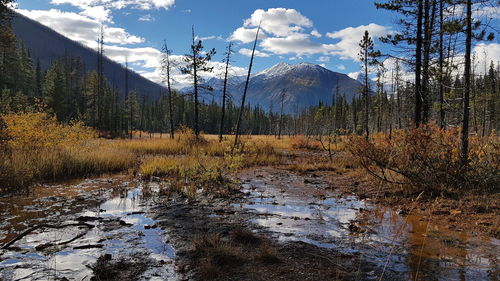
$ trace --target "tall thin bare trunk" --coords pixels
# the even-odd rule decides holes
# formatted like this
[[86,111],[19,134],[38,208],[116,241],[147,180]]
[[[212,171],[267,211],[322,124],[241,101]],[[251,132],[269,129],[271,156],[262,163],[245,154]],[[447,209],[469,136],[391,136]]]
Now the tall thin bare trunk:
[[444,77],[443,73],[444,69],[443,70],[444,58],[444,4],[444,0],[440,0],[440,13],[439,18],[440,16],[439,47],[439,75],[438,79],[439,87],[439,125],[441,129],[445,129],[445,122],[444,99]]
[[418,0],[417,25],[416,46],[416,50],[415,55],[416,53],[415,68],[415,107],[414,118],[415,126],[418,127],[422,120],[422,104],[421,81],[422,59],[422,36],[423,6],[423,0]]
[[231,54],[232,42],[230,42],[228,48],[226,60],[226,64],[224,82],[223,90],[222,103],[222,108],[220,125],[219,136],[219,142],[222,142],[223,139],[225,115],[226,100],[227,94],[227,84],[229,68],[230,58]]
[[465,85],[463,101],[463,118],[462,125],[461,148],[461,160],[463,165],[466,165],[468,161],[468,149],[469,141],[468,137],[469,129],[469,103],[471,87],[471,60],[472,38],[472,0],[466,0],[466,40],[465,63],[465,68],[464,73]]
[[250,62],[249,68],[242,98],[241,105],[238,117],[236,130],[235,134],[235,138],[234,147],[238,144],[238,139],[241,127],[242,118],[245,105],[245,101],[249,83],[250,78],[251,74],[251,69],[252,69],[255,52],[257,42],[259,33],[260,31],[260,23],[259,25],[256,34],[251,57]]

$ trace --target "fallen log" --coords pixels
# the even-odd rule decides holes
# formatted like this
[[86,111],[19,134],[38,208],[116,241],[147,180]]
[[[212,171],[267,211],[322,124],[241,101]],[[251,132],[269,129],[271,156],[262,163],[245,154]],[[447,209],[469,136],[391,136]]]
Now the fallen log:
[[[21,239],[34,231],[42,228],[61,229],[67,227],[79,226],[83,226],[88,228],[90,229],[96,226],[83,222],[79,222],[77,223],[66,224],[60,225],[42,224],[34,226],[26,230],[10,241],[4,244],[0,249],[6,249]],[[77,238],[72,239],[68,242],[64,244],[66,244],[71,242],[75,240],[80,237],[77,236]]]

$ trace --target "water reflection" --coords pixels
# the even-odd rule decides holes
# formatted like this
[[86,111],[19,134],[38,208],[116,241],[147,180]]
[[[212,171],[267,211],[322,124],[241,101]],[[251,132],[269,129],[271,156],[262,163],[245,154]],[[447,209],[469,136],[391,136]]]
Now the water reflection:
[[352,196],[342,197],[331,192],[320,196],[313,195],[316,191],[308,188],[299,179],[295,182],[288,182],[284,189],[283,182],[261,178],[250,178],[243,187],[251,203],[233,206],[254,210],[260,216],[252,222],[266,227],[276,233],[278,238],[283,241],[297,240],[327,248],[335,248],[341,251],[362,253],[369,260],[379,264],[381,268],[387,264],[388,269],[402,273],[410,280],[498,280],[500,275],[498,264],[500,249],[500,242],[493,238],[473,236],[464,232],[451,231],[443,225],[437,225],[425,218],[418,216],[401,217],[392,209],[372,204]]
[[[55,280],[63,277],[73,280],[90,280],[92,272],[89,266],[93,264],[101,254],[108,253],[115,257],[143,257],[155,260],[144,274],[143,280],[152,280],[154,276],[162,276],[171,280],[178,280],[171,262],[175,257],[175,250],[165,241],[167,234],[162,230],[155,227],[156,222],[146,216],[148,200],[143,195],[143,190],[151,196],[156,188],[129,182],[122,179],[99,179],[97,180],[88,180],[78,185],[49,187],[45,186],[36,187],[30,194],[18,195],[0,198],[2,214],[9,219],[0,223],[0,245],[10,240],[29,226],[44,223],[57,224],[71,222],[81,219],[96,226],[89,230],[76,227],[68,227],[57,230],[45,229],[33,232],[14,244],[17,249],[0,251],[0,280]],[[69,240],[82,233],[86,235],[64,246],[50,246],[42,250],[35,247],[49,243],[55,244]],[[103,202],[101,198],[110,198]]]

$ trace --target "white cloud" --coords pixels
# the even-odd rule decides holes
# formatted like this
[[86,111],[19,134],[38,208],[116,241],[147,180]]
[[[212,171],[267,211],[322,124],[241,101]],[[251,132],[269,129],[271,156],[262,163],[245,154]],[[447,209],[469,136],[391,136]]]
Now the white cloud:
[[111,10],[110,10],[103,6],[88,6],[90,7],[85,7],[81,13],[80,14],[97,20],[100,22],[112,22]]
[[[250,57],[252,53],[252,49],[242,48],[239,50],[239,53],[243,55],[248,56]],[[258,57],[270,57],[270,54],[262,52],[256,49],[254,55]]]
[[358,78],[361,74],[361,72],[359,71],[357,72],[353,72],[346,74],[352,79],[357,80]]
[[175,4],[175,0],[116,0],[114,1],[110,0],[51,0],[51,3],[57,5],[68,4],[76,7],[81,10],[80,14],[92,18],[101,22],[113,22],[111,13],[113,9],[133,8],[145,10],[158,9],[168,9]]
[[339,39],[340,41],[335,44],[335,50],[332,50],[332,54],[339,55],[343,59],[350,59],[358,61],[359,43],[365,31],[368,30],[372,38],[387,35],[391,30],[387,27],[376,24],[372,23],[368,25],[363,25],[356,27],[349,27],[332,33],[328,32],[326,36],[333,39]]
[[475,68],[476,66],[475,72],[481,74],[485,74],[485,63],[486,65],[486,71],[488,71],[492,61],[496,66],[500,61],[500,43],[492,43],[488,44],[484,43],[480,43],[474,47],[473,53],[475,54],[475,63],[476,61]]
[[322,34],[313,28],[313,22],[295,9],[273,8],[266,11],[261,9],[255,10],[250,17],[244,21],[244,25],[235,30],[230,38],[243,44],[252,42],[254,40],[257,27],[261,22],[261,27],[264,32],[264,36],[258,36],[261,41],[259,45],[267,54],[288,55],[293,55],[297,57],[304,55],[310,55],[319,54],[323,55],[322,59],[329,55],[339,56],[343,59],[351,59],[357,61],[357,54],[359,49],[358,44],[365,30],[369,31],[373,37],[378,37],[387,34],[390,30],[386,27],[372,23],[368,25],[363,25],[356,27],[350,27],[334,32],[326,33],[328,38],[336,40],[334,43],[322,42],[317,42],[318,38],[322,38]]
[[223,37],[219,35],[220,36],[210,35],[212,36],[207,36],[203,37],[195,36],[195,40],[199,40],[203,41],[210,40],[224,40],[224,38]]
[[148,14],[144,15],[140,17],[139,17],[138,21],[150,22],[154,22],[155,20],[155,19],[151,14]]
[[315,37],[317,38],[321,38],[322,36],[321,32],[320,34],[315,28],[310,34]]
[[[230,38],[230,40],[239,41],[243,43],[247,43],[252,42],[254,41],[256,36],[257,28],[253,28],[251,29],[243,27],[240,27],[234,31]],[[262,30],[259,33],[259,39],[263,39],[268,38]]]
[[[25,10],[19,9],[18,12],[51,28],[65,36],[75,41],[77,41],[89,47],[96,47],[96,41],[100,33],[101,23],[97,20],[78,14],[71,12],[64,12],[56,9],[46,10]],[[130,34],[122,28],[104,26],[104,40],[106,43],[125,44],[134,44],[143,42],[144,39]]]
[[260,45],[265,51],[274,53],[275,54],[298,54],[296,55],[310,54],[325,53],[326,51],[327,45],[325,45],[311,41],[308,34],[297,33],[286,37],[278,37],[268,38],[263,40]]
[[113,0],[115,1],[109,0],[52,0],[51,3],[56,5],[65,4],[69,4],[81,8],[99,6],[104,6],[108,8],[122,9],[127,7],[132,8],[147,10],[154,9],[168,9],[175,4],[175,0]]
[[342,70],[341,71],[347,70],[346,69],[345,65],[340,64],[336,66],[338,70]]
[[330,61],[330,57],[326,56],[321,56],[316,60],[319,62],[328,62]]
[[257,27],[261,22],[261,28],[269,34],[277,36],[287,36],[297,32],[301,32],[307,27],[312,27],[312,22],[295,9],[275,8],[271,8],[266,11],[259,9],[255,10],[249,19],[245,20],[244,25],[246,27]]

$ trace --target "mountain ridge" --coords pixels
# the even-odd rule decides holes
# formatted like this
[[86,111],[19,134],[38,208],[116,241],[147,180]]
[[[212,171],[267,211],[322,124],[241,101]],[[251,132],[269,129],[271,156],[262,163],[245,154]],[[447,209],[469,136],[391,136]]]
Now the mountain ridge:
[[[333,102],[334,94],[338,84],[340,93],[349,103],[358,94],[362,84],[354,79],[345,74],[332,71],[319,65],[305,62],[294,64],[289,64],[285,62],[281,62],[250,76],[246,105],[256,106],[258,105],[265,110],[271,110],[275,112],[280,111],[281,94],[285,90],[284,103],[284,112],[295,114],[308,107],[317,105],[321,103],[329,105]],[[214,100],[218,103],[220,103],[222,92],[223,79],[216,78],[212,78],[203,85],[212,87],[214,91],[208,91],[204,89],[200,89],[200,95],[204,101],[208,102]],[[228,84],[228,93],[238,106],[241,101],[241,96],[244,90],[245,78],[244,76],[229,77]],[[182,88],[182,92],[187,93],[192,92],[192,87]]]
[[[85,64],[87,70],[93,70],[97,69],[97,51],[85,46],[78,42],[72,40],[57,32],[49,27],[18,13],[13,13],[12,24],[14,33],[18,39],[23,42],[24,46],[29,50],[34,62],[39,60],[43,69],[48,69],[53,62],[65,54],[71,57],[75,57],[79,56]],[[165,88],[161,85],[154,82],[129,69],[129,90],[135,90],[141,94],[153,99],[157,98]],[[124,99],[125,91],[125,67],[118,63],[104,56],[104,74],[111,85],[119,88],[120,96]]]

